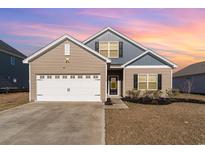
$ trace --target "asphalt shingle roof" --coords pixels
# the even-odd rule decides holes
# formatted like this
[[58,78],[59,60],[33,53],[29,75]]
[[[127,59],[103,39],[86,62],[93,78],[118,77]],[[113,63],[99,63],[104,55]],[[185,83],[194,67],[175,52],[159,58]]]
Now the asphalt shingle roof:
[[191,75],[201,74],[205,73],[205,61],[201,62],[193,64],[190,65],[175,73],[174,72],[174,77],[186,76]]
[[1,40],[0,41],[0,50],[3,50],[15,55],[17,55],[23,58],[26,58],[26,56],[17,50],[6,43]]

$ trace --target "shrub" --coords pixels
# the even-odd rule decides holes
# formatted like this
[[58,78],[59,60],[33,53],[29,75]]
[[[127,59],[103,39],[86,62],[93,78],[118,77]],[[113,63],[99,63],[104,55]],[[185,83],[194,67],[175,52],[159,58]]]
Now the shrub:
[[160,90],[156,90],[158,91],[154,91],[153,94],[153,99],[160,99],[162,96],[163,92]]
[[172,98],[179,94],[179,90],[175,89],[170,89],[166,90],[166,93],[169,98]]
[[129,90],[125,93],[127,93],[128,97],[132,98],[136,98],[134,99],[139,98],[140,92],[139,90]]
[[155,90],[157,91],[145,91],[142,96],[143,97],[148,97],[152,99],[160,99],[158,98],[162,97],[163,92],[159,90]]
[[133,95],[132,90],[128,90],[127,92],[126,90],[126,94],[128,95],[128,97],[132,98]]
[[172,93],[173,92],[175,96],[179,95],[180,91],[179,93],[179,89],[172,89]]
[[140,92],[139,90],[132,90],[133,98],[139,98]]

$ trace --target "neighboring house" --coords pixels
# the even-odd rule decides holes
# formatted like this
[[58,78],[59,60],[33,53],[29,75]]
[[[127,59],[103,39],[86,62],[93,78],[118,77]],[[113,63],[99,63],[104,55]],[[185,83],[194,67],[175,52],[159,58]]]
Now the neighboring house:
[[172,88],[172,69],[176,67],[176,65],[168,60],[149,49],[139,44],[113,29],[108,27],[99,32],[83,42],[81,42],[68,35],[64,35],[24,60],[24,63],[29,63],[30,73],[30,101],[98,101],[102,102],[106,101],[107,97],[126,96],[128,90],[136,89],[141,90],[164,90]]
[[190,65],[179,71],[175,73],[174,74],[173,85],[175,89],[179,89],[181,92],[192,93],[205,94],[205,61],[203,62],[201,62]]
[[11,91],[24,91],[28,90],[28,66],[27,64],[23,64],[22,60],[26,58],[26,56],[6,43],[0,40],[0,92]]

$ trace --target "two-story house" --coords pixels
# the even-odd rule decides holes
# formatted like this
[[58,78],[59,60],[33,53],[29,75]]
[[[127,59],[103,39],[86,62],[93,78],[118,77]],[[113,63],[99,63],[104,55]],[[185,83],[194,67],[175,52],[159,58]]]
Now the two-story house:
[[109,27],[108,27],[95,34],[83,42],[81,42],[68,35],[64,35],[41,49],[26,59],[23,62],[29,64],[30,97],[30,101],[67,101],[65,102],[74,101],[85,101],[90,102],[95,101],[104,102],[109,97],[117,97],[126,96],[128,90],[136,89],[139,90],[164,90],[172,88],[172,70],[177,66],[167,59],[131,39],[119,32]]
[[15,91],[27,91],[29,86],[28,81],[28,66],[27,64],[23,64],[22,60],[26,58],[26,56],[17,50],[1,40],[0,41],[0,92]]

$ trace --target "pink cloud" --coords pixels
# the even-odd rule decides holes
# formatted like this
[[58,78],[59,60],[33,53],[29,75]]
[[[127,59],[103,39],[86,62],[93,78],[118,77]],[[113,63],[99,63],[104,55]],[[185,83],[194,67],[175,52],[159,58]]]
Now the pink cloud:
[[[168,57],[168,58],[174,62],[179,65],[180,68],[195,62],[202,61],[205,59],[205,44],[204,46],[205,38],[205,31],[204,29],[205,25],[205,21],[196,22],[192,22],[189,24],[185,26],[172,26],[164,25],[159,23],[155,23],[148,21],[135,20],[131,19],[126,22],[128,23],[118,27],[118,29],[122,31],[123,33],[128,34],[129,37],[142,44],[147,46],[148,47],[155,49],[161,54]],[[203,49],[201,50],[198,49]]]
[[[165,56],[180,66],[180,68],[195,62],[201,61],[205,59],[205,31],[204,29],[205,25],[205,21],[200,19],[204,16],[198,12],[194,10],[186,12],[182,9],[181,11],[177,10],[172,11],[172,16],[176,16],[176,19],[188,24],[175,26],[144,20],[130,18],[126,18],[120,21],[119,9],[117,12],[115,9],[104,9],[100,10],[96,9],[83,9],[77,14],[93,16],[101,18],[119,19],[117,26],[113,27],[115,28],[132,39],[150,48],[156,49],[160,54]],[[18,40],[21,44],[25,43],[34,45],[38,44],[40,46],[44,45],[53,40],[66,33],[82,41],[99,31],[102,27],[84,23],[80,21],[78,22],[72,23],[72,25],[67,24],[63,25],[53,24],[13,22],[1,23],[1,28],[6,30],[1,32],[17,36],[33,38],[34,39],[26,39]],[[132,14],[132,10],[122,10],[121,14],[124,16],[129,16]]]
[[[45,24],[27,23],[21,23],[13,22],[9,22],[7,23],[2,23],[1,27],[10,27],[5,33],[17,36],[31,37],[40,38],[46,40],[52,40],[57,38],[65,34],[68,34],[76,38],[76,39],[83,40],[89,37],[90,33],[97,30],[97,28],[95,27],[90,26],[87,25],[77,24],[74,26],[67,26],[52,24]],[[27,41],[26,39],[25,42]]]
[[133,11],[134,13],[135,11],[131,9],[83,9],[77,14],[84,15],[94,16],[96,17],[105,18],[118,19],[122,19],[122,15],[123,17],[133,15]]

